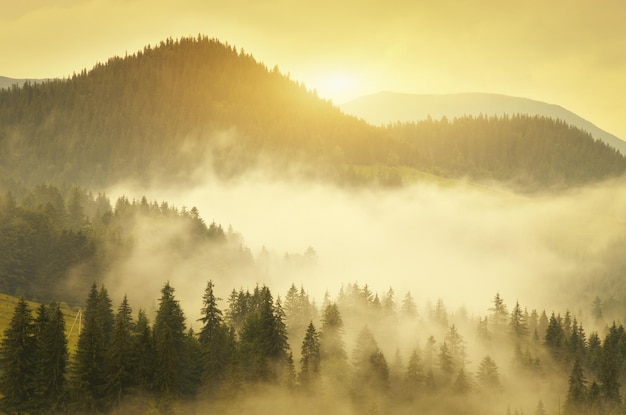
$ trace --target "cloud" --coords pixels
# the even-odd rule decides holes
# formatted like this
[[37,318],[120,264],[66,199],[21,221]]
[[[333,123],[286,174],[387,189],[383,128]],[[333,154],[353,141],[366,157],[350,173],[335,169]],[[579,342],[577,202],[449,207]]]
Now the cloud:
[[[626,193],[618,182],[555,195],[523,196],[462,183],[447,188],[425,182],[397,190],[347,190],[312,182],[297,180],[283,181],[256,173],[226,182],[208,178],[193,190],[143,189],[149,200],[172,200],[188,207],[196,206],[206,221],[234,227],[241,234],[255,256],[265,247],[280,257],[286,253],[304,253],[309,246],[317,252],[318,262],[314,271],[288,273],[278,270],[255,280],[221,281],[218,288],[226,291],[243,286],[251,288],[257,283],[268,284],[276,294],[284,294],[292,283],[304,286],[320,304],[326,289],[334,296],[343,284],[357,282],[383,295],[392,286],[398,294],[410,291],[420,304],[443,298],[452,310],[464,304],[472,313],[483,314],[497,291],[510,302],[517,300],[531,308],[577,308],[576,297],[563,296],[562,285],[570,279],[583,278],[595,267],[608,246],[624,234],[619,215],[626,207]],[[189,262],[169,269],[200,290],[210,275],[210,267],[193,269]],[[138,189],[127,188],[126,193],[139,198]],[[150,258],[163,256],[152,252]]]

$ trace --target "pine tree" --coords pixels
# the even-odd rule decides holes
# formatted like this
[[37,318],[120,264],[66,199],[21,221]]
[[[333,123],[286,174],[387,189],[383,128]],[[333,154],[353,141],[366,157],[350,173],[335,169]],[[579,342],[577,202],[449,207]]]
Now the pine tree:
[[418,314],[417,310],[417,306],[410,292],[407,292],[402,302],[401,311],[402,315],[407,318],[415,318]]
[[322,327],[320,338],[320,349],[322,359],[346,360],[347,356],[343,340],[343,322],[336,303],[330,303],[323,312]]
[[140,309],[138,313],[135,329],[133,333],[136,353],[136,359],[135,378],[133,383],[144,389],[149,389],[154,382],[154,373],[156,372],[155,351],[154,340],[150,324],[144,310]]
[[300,383],[305,387],[314,383],[319,374],[321,358],[320,345],[319,336],[312,322],[308,326],[305,337],[302,344],[301,357]]
[[440,348],[438,356],[439,366],[444,375],[449,379],[452,375],[454,371],[455,366],[453,358],[447,345],[445,340]]
[[413,390],[417,388],[423,383],[424,379],[424,372],[417,349],[413,349],[407,366],[406,375],[406,379],[409,389]]
[[38,366],[37,377],[37,384],[39,407],[54,410],[59,409],[64,405],[67,392],[65,376],[69,355],[63,313],[58,303],[53,303],[48,307],[42,305],[38,308],[35,323],[35,330],[36,334]]
[[241,340],[241,357],[244,371],[251,381],[267,381],[275,383],[284,378],[284,374],[288,367],[288,357],[290,353],[284,321],[284,314],[279,302],[274,306],[270,290],[266,286],[256,289],[253,298],[257,303],[255,312],[249,313],[244,323],[240,334]]
[[465,394],[471,391],[472,386],[463,368],[461,368],[454,383],[453,388],[454,392],[461,395]]
[[528,334],[528,324],[520,306],[518,300],[516,303],[511,313],[510,320],[510,328],[511,332],[515,339],[520,340],[525,338]]
[[104,323],[101,318],[103,308],[99,302],[100,298],[97,286],[93,284],[89,293],[83,315],[83,327],[79,336],[73,368],[73,376],[75,380],[75,391],[79,398],[77,405],[87,412],[101,412],[105,407],[106,402],[104,400],[106,387],[105,372],[106,353],[105,342]]
[[380,350],[376,341],[372,333],[366,325],[359,333],[352,356],[353,363],[355,370],[354,387],[355,393],[358,389],[361,392],[368,392],[368,388],[372,390],[384,390],[388,388],[389,384],[389,369],[385,358]]
[[136,361],[138,356],[135,352],[136,339],[133,335],[134,329],[134,322],[132,318],[132,310],[129,305],[125,295],[115,318],[111,340],[106,356],[106,407],[116,407],[120,405],[124,396],[132,385],[133,386],[136,379]]
[[625,339],[623,327],[617,328],[614,322],[605,338],[603,345],[598,372],[598,378],[601,382],[602,389],[604,396],[610,405],[618,405],[621,401],[620,389],[621,385],[619,380],[624,362],[624,358],[622,354],[622,349]]
[[454,370],[459,370],[464,367],[466,362],[467,356],[465,350],[465,346],[464,341],[462,337],[459,333],[454,324],[449,328],[447,335],[446,333],[445,341],[451,357],[452,358]]
[[174,290],[167,282],[161,291],[161,296],[153,330],[156,360],[155,387],[160,396],[166,401],[179,398],[183,394],[186,381],[185,365],[186,341],[186,329],[184,313],[174,295]]
[[505,303],[498,292],[494,298],[494,306],[488,310],[492,312],[493,331],[497,334],[502,331],[505,327],[508,314]]
[[15,413],[30,412],[33,405],[33,399],[37,391],[36,386],[37,369],[36,342],[34,335],[33,317],[25,300],[21,297],[16,306],[8,328],[4,332],[4,336],[0,345],[0,392],[2,396],[0,404],[6,411]]
[[571,373],[569,379],[568,393],[564,405],[565,413],[569,415],[574,414],[583,414],[587,413],[586,407],[587,397],[586,379],[585,379],[580,361],[576,359]]
[[546,331],[544,343],[549,349],[555,358],[559,359],[563,357],[563,350],[565,343],[565,336],[560,317],[555,316],[552,312]]
[[209,392],[214,391],[224,379],[225,375],[226,367],[229,363],[228,336],[228,329],[224,323],[222,313],[217,304],[220,299],[215,297],[213,281],[208,281],[203,297],[203,303],[200,320],[203,324],[199,334],[199,340],[202,351],[203,371],[203,383]]
[[484,388],[491,389],[498,388],[500,385],[499,375],[497,365],[489,355],[486,355],[482,360],[479,366],[478,371],[476,375],[480,385]]

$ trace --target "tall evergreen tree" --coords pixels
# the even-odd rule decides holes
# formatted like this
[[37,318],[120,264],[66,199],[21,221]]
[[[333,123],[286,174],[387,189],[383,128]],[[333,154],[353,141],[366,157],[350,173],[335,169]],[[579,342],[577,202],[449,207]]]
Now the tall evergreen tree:
[[119,307],[116,315],[109,347],[106,356],[106,407],[116,407],[120,405],[124,396],[130,387],[135,385],[136,380],[136,362],[139,357],[136,352],[136,339],[133,335],[134,329],[134,322],[132,318],[132,309],[130,308],[126,295]]
[[563,357],[564,348],[565,344],[565,336],[560,316],[558,318],[553,312],[548,322],[548,326],[546,330],[545,338],[544,342],[555,358],[560,359]]
[[524,339],[528,334],[528,323],[518,301],[516,303],[511,313],[510,318],[510,324],[509,322],[511,332],[515,339],[518,340]]
[[624,363],[624,358],[622,350],[626,340],[623,327],[618,328],[614,322],[606,336],[603,344],[598,373],[598,378],[601,383],[603,394],[605,398],[611,406],[618,406],[621,402],[620,386],[621,388],[620,377]]
[[501,332],[505,327],[508,314],[507,308],[504,302],[499,293],[497,293],[493,300],[494,306],[488,310],[492,313],[493,332],[497,334]]
[[494,360],[487,354],[482,360],[479,366],[477,374],[477,378],[481,386],[486,389],[494,389],[500,387],[500,382],[498,370],[497,366]]
[[330,303],[324,311],[322,321],[322,328],[320,336],[320,347],[322,359],[346,360],[347,356],[343,339],[343,321],[336,303]]
[[17,304],[8,327],[4,332],[4,336],[0,345],[0,392],[2,396],[0,404],[4,410],[10,413],[29,413],[33,408],[36,389],[37,366],[38,360],[36,355],[37,351],[36,341],[34,334],[33,318],[29,306],[22,297]]
[[423,383],[424,379],[424,370],[422,366],[418,352],[416,349],[413,349],[407,366],[406,373],[406,380],[409,390],[414,390],[418,388]]
[[66,402],[67,393],[66,386],[66,371],[69,355],[63,313],[58,303],[53,303],[48,307],[42,305],[38,308],[35,323],[35,328],[37,344],[37,359],[38,363],[37,378],[37,384],[39,407],[49,410],[60,410]]
[[174,288],[167,282],[161,290],[161,296],[153,330],[155,348],[156,364],[155,377],[154,381],[156,390],[165,401],[179,398],[185,392],[186,380],[185,366],[186,352],[186,327],[184,314],[179,303],[174,296]]
[[407,292],[402,302],[401,309],[401,314],[405,317],[409,318],[413,318],[417,317],[418,312],[417,311],[417,306],[410,292]]
[[74,391],[78,397],[77,405],[87,412],[99,412],[104,409],[106,403],[104,399],[106,388],[105,369],[106,355],[104,323],[101,317],[100,295],[94,283],[90,290],[83,315],[83,326],[79,336],[73,368],[73,374],[75,381]]
[[217,304],[220,299],[215,296],[214,291],[214,285],[212,281],[208,281],[203,297],[203,303],[200,320],[203,324],[199,334],[199,341],[202,351],[203,373],[203,382],[207,387],[209,392],[214,391],[223,380],[227,366],[230,360],[229,351],[229,338],[228,329],[224,323],[222,313]]
[[144,310],[140,309],[138,313],[137,320],[134,333],[136,350],[135,375],[134,383],[145,390],[149,389],[154,382],[154,374],[156,370],[155,348],[153,334],[148,319]]
[[586,380],[584,376],[582,367],[579,360],[576,359],[571,373],[569,379],[569,384],[567,396],[564,405],[565,413],[569,415],[580,414],[587,414],[587,409],[586,405],[587,401],[587,393]]
[[319,373],[321,357],[319,336],[312,322],[310,322],[304,339],[302,344],[301,357],[300,383],[305,386],[311,385],[316,379]]
[[372,390],[386,390],[389,385],[389,369],[386,360],[377,343],[370,329],[366,325],[359,333],[352,356],[353,364],[355,371],[355,376],[353,386],[354,392],[367,393]]

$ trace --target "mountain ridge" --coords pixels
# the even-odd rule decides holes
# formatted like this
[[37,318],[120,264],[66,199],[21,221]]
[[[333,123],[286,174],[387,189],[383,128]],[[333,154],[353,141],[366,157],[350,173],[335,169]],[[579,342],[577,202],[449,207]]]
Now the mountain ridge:
[[598,127],[590,121],[557,104],[553,104],[529,98],[512,96],[503,94],[477,92],[448,94],[415,94],[384,91],[362,96],[338,106],[346,113],[356,116],[374,125],[383,125],[396,122],[416,122],[431,117],[437,120],[445,116],[450,119],[465,116],[494,115],[498,116],[507,115],[523,114],[545,116],[555,119],[559,119],[588,133],[619,151],[622,155],[626,155],[626,142],[614,135]]
[[[275,68],[269,69],[249,55],[217,40],[201,36],[197,38],[168,39],[126,57],[113,57],[69,78],[37,83],[25,83],[22,87],[0,90],[0,186],[10,186],[12,180],[31,186],[39,184],[75,184],[98,190],[132,179],[138,184],[195,185],[211,175],[228,180],[261,168],[277,177],[293,176],[294,170],[302,177],[347,186],[379,185],[396,186],[409,182],[421,172],[454,179],[463,178],[510,183],[522,181],[526,189],[576,186],[621,174],[626,171],[626,160],[603,142],[595,143],[591,136],[576,128],[532,118],[492,120],[462,119],[457,124],[442,122],[392,129],[375,126],[344,112]],[[505,166],[503,156],[512,145],[516,149]],[[433,134],[445,135],[447,142],[432,140]],[[506,130],[506,134],[496,134],[495,128]]]

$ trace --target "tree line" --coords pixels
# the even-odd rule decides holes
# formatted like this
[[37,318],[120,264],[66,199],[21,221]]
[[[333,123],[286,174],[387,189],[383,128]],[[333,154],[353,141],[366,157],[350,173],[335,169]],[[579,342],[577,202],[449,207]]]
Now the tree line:
[[286,171],[296,172],[302,176],[349,186],[378,184],[391,187],[410,180],[411,173],[428,172],[446,177],[501,181],[527,190],[576,186],[621,174],[626,170],[626,160],[618,152],[580,130],[551,119],[521,115],[509,117],[467,117],[376,127],[348,115],[275,68],[269,69],[249,54],[230,45],[200,35],[192,38],[170,39],[123,57],[114,57],[68,78],[0,90],[0,186],[72,183],[98,189],[131,178],[141,183],[191,184],[199,168],[210,166],[210,173],[222,178],[236,177],[255,168],[268,169],[279,178]]
[[[142,308],[135,314],[125,296],[115,310],[106,287],[91,285],[82,314],[82,326],[75,350],[69,351],[63,315],[57,302],[31,309],[23,298],[18,302],[0,345],[0,404],[7,413],[160,413],[180,413],[185,403],[202,402],[206,405],[232,405],[253,395],[259,388],[270,387],[287,395],[349,403],[355,413],[374,413],[391,410],[465,410],[471,413],[511,413],[511,401],[517,414],[525,408],[536,413],[597,414],[618,414],[625,408],[620,383],[626,368],[626,330],[613,322],[602,339],[597,331],[587,337],[581,323],[567,311],[564,316],[528,311],[517,302],[510,313],[498,293],[485,317],[469,318],[465,312],[448,313],[442,300],[426,308],[427,315],[421,316],[410,292],[397,305],[392,288],[381,298],[367,287],[349,283],[332,302],[327,295],[318,316],[317,306],[302,288],[290,287],[284,302],[265,286],[231,291],[226,309],[221,310],[212,280],[207,283],[203,294],[197,333],[190,325],[170,283],[164,284],[153,321]],[[523,384],[544,385],[555,382],[561,391],[539,388],[521,403],[515,400]],[[397,339],[406,328],[417,331],[408,346]],[[560,407],[551,402],[559,392],[565,397]],[[474,342],[465,341],[471,332]],[[508,361],[513,370],[505,369]]]
[[[252,256],[237,233],[214,222],[206,224],[196,207],[189,208],[178,208],[166,202],[150,202],[144,197],[138,200],[130,200],[125,196],[120,196],[113,204],[103,192],[96,195],[78,187],[57,187],[50,185],[39,185],[32,188],[0,194],[0,291],[17,296],[24,296],[35,301],[46,302],[56,299],[74,304],[81,302],[82,292],[88,289],[92,280],[101,281],[112,265],[124,259],[137,243],[136,238],[138,228],[144,223],[149,223],[155,230],[175,228],[180,230],[181,238],[167,250],[173,254],[184,252],[188,254],[198,252],[207,258],[211,258],[214,266],[213,272],[227,273],[252,264]],[[70,273],[76,277],[72,282],[72,287],[68,287],[67,280]]]

